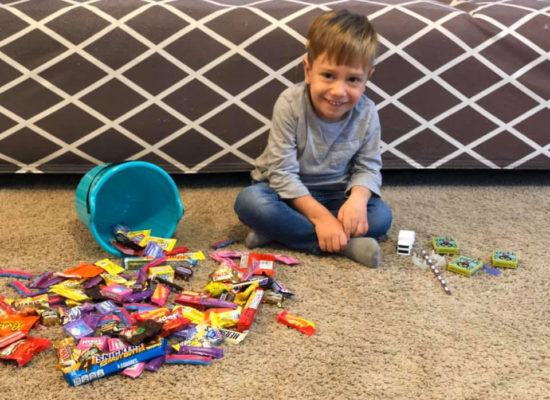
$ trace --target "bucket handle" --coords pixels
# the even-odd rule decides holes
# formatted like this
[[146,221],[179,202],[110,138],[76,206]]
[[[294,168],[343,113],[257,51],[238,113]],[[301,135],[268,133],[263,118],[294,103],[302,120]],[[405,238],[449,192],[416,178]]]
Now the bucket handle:
[[128,162],[129,161],[123,161],[125,162],[110,163],[105,165],[92,179],[92,180],[89,185],[88,188],[86,196],[86,205],[87,213],[90,214],[91,212],[90,202],[89,198],[91,190],[92,187],[97,178],[108,169],[115,166]]

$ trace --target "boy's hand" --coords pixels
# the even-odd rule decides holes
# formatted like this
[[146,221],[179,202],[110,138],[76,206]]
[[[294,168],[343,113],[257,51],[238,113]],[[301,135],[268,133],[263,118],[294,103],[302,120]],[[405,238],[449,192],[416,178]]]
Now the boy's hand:
[[361,186],[354,186],[349,197],[339,210],[338,215],[338,220],[342,225],[347,238],[359,236],[363,236],[368,232],[367,209],[367,203],[371,195],[369,190]]
[[348,239],[345,233],[342,224],[330,213],[323,218],[314,221],[314,223],[320,249],[325,252],[339,252],[345,249]]
[[314,225],[320,249],[325,252],[338,252],[344,250],[347,244],[347,238],[342,225],[340,221],[332,215],[330,211],[327,209],[310,195],[306,195],[292,200],[291,205],[309,219]]

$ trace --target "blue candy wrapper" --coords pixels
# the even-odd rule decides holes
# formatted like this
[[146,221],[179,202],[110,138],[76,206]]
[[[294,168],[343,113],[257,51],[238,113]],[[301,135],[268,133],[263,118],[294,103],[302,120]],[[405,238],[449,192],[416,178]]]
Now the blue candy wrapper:
[[129,346],[125,348],[108,353],[95,355],[89,360],[80,363],[75,367],[78,368],[64,374],[65,379],[71,386],[78,386],[120,371],[126,368],[142,362],[147,361],[165,354],[167,343],[165,339],[161,339],[135,346]]

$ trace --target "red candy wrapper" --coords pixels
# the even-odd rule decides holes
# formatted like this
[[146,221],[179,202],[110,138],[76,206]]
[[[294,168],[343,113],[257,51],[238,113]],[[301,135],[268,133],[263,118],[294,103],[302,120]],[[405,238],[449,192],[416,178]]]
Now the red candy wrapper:
[[311,337],[316,331],[315,325],[311,322],[295,315],[291,314],[284,310],[277,317],[277,321],[278,321],[288,326],[292,327],[305,334]]
[[259,275],[265,274],[270,276],[275,274],[274,267],[275,255],[270,254],[255,253],[251,252],[242,254],[241,259],[240,265],[237,269],[242,273],[246,272],[247,270],[254,269],[254,274]]
[[15,360],[18,364],[21,367],[30,362],[34,355],[43,350],[47,349],[51,344],[49,340],[42,338],[29,337],[26,339],[20,340],[0,350],[0,359]]
[[260,305],[263,298],[264,293],[264,289],[257,287],[252,294],[248,299],[242,311],[238,322],[237,331],[241,332],[249,330],[253,322],[256,313]]

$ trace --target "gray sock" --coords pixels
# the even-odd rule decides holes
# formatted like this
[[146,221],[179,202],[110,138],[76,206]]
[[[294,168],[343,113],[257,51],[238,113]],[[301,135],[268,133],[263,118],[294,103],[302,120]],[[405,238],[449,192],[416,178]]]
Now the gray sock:
[[250,249],[252,249],[259,246],[262,246],[271,242],[270,238],[264,235],[258,233],[252,230],[248,233],[248,234],[245,240],[245,245]]
[[375,268],[379,266],[381,261],[380,250],[378,243],[375,239],[367,237],[359,237],[350,239],[345,250],[341,253],[345,256],[368,267]]

